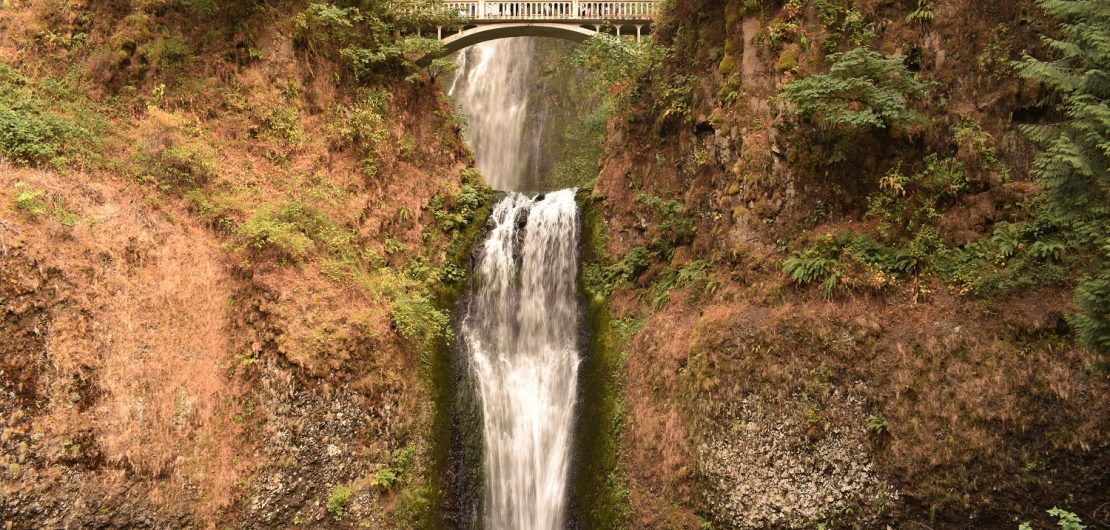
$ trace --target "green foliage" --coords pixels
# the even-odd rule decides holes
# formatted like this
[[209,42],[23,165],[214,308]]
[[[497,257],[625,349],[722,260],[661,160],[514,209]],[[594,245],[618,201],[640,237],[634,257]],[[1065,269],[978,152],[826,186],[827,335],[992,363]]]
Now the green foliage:
[[83,98],[68,94],[68,86],[62,91],[51,79],[35,84],[6,64],[0,62],[0,157],[24,164],[37,165],[49,164],[60,168],[90,155],[98,132],[103,126],[102,119],[85,109]]
[[30,184],[21,181],[14,184],[12,202],[15,208],[32,219],[46,215],[50,215],[66,228],[72,228],[78,219],[78,215],[68,209],[62,199],[50,197],[46,190],[33,188]]
[[14,186],[15,192],[13,202],[17,209],[32,217],[44,215],[48,212],[48,206],[46,200],[46,191],[42,189],[35,189],[25,182],[17,182]]
[[450,196],[437,195],[431,202],[432,213],[440,224],[440,228],[446,233],[455,233],[470,226],[475,220],[480,210],[488,198],[489,188],[479,183],[467,183],[462,186],[458,193]]
[[344,515],[349,504],[352,493],[352,489],[346,485],[341,484],[335,486],[332,490],[327,500],[326,507],[328,511],[334,518],[339,519]]
[[606,87],[628,88],[641,75],[648,70],[655,61],[660,58],[663,50],[647,41],[639,43],[604,33],[600,33],[575,47],[573,53],[567,58],[567,62],[586,73],[592,83]]
[[[1046,512],[1051,516],[1057,519],[1057,525],[1063,530],[1083,530],[1087,528],[1082,522],[1077,514],[1055,507]],[[1020,524],[1017,530],[1033,530],[1033,527],[1027,522]]]
[[685,207],[680,201],[663,199],[657,196],[646,193],[639,193],[636,198],[637,202],[653,209],[657,220],[655,224],[659,229],[660,235],[652,242],[652,250],[669,259],[673,247],[690,243],[696,232],[696,225],[693,219],[687,216]]
[[[414,36],[411,31],[418,28],[459,27],[463,21],[458,12],[447,7],[440,2],[425,0],[399,0],[388,2],[311,2],[297,18],[295,24],[298,40],[315,52],[329,54],[345,61],[353,75],[359,80],[365,81],[376,75],[398,71],[409,74],[407,79],[416,80],[421,69],[420,59],[441,52],[443,46],[438,40]],[[444,69],[447,65],[441,61],[432,65],[438,70]]]
[[922,266],[929,252],[928,235],[913,242],[905,248],[896,248],[882,245],[865,235],[846,231],[835,236],[825,235],[813,246],[795,252],[782,263],[783,272],[797,285],[821,284],[824,295],[827,299],[831,298],[839,286],[882,288],[895,279],[915,274]]
[[654,280],[647,294],[649,302],[652,308],[657,310],[666,305],[670,298],[670,293],[673,289],[695,286],[700,286],[702,290],[692,292],[687,302],[692,303],[701,297],[712,294],[716,289],[718,284],[709,270],[710,264],[703,260],[695,260],[677,269],[670,267],[663,269]]
[[982,129],[981,125],[972,119],[966,118],[955,127],[954,139],[960,149],[969,151],[978,169],[996,172],[1005,180],[1009,177],[1009,169],[1000,158],[991,135]]
[[553,155],[556,160],[555,177],[549,179],[563,187],[589,188],[599,172],[598,164],[607,123],[614,114],[627,106],[639,87],[637,81],[661,56],[661,48],[646,40],[640,43],[627,39],[620,39],[604,33],[599,34],[576,46],[569,55],[564,56],[551,78],[567,94],[574,94],[576,105],[569,112],[559,109],[555,110],[562,137],[561,147],[562,151]]
[[811,119],[826,130],[844,130],[858,132],[920,122],[922,118],[909,107],[909,100],[924,95],[927,85],[918,81],[906,68],[901,57],[888,57],[864,48],[856,48],[848,52],[832,54],[827,58],[832,64],[828,73],[816,75],[787,84],[777,99],[790,103],[792,113],[806,119]]
[[[604,226],[599,209],[592,203],[586,202],[583,213],[585,260],[582,269],[582,283],[591,295],[587,300],[587,323],[590,333],[589,355],[585,356],[580,369],[583,402],[592,404],[582,409],[579,427],[575,431],[575,445],[581,449],[574,461],[572,495],[582,500],[571,508],[584,527],[605,530],[627,527],[626,520],[631,511],[628,488],[618,463],[621,436],[626,415],[623,387],[625,360],[630,342],[646,319],[630,316],[621,320],[611,318],[605,296],[599,296],[590,284],[596,281],[586,275],[591,271],[600,276],[604,251]],[[635,270],[648,265],[647,250],[634,250],[622,260],[627,265],[607,267],[622,280],[630,280],[640,273]]]
[[650,253],[645,247],[634,247],[620,260],[608,266],[604,266],[594,262],[584,264],[582,269],[583,283],[584,289],[593,296],[604,298],[609,296],[614,288],[632,281],[647,269],[651,263]]
[[867,418],[866,430],[870,433],[876,434],[887,433],[889,432],[889,423],[883,418],[871,415]]
[[864,46],[876,38],[876,31],[874,25],[865,20],[859,10],[855,8],[854,0],[811,0],[818,19],[829,34],[824,43],[825,49],[830,53],[836,51],[839,47],[840,43],[845,42],[855,47]]
[[660,82],[652,85],[651,92],[653,96],[653,110],[661,123],[670,120],[688,121],[692,118],[690,114],[694,89],[700,79],[694,75],[674,75],[666,78]]
[[450,314],[446,311],[438,308],[429,296],[420,294],[401,294],[393,299],[391,306],[391,314],[395,327],[402,336],[417,343],[424,354],[451,340],[454,335],[451,326]]
[[412,466],[415,453],[415,449],[411,446],[408,446],[395,452],[389,465],[383,466],[377,470],[371,480],[371,485],[386,490],[390,490],[404,478],[410,470]]
[[1067,277],[1064,268],[1058,263],[1065,258],[1064,250],[1067,246],[1059,227],[1046,217],[1038,217],[1035,221],[1016,223],[1000,223],[990,237],[958,247],[939,246],[930,257],[929,270],[950,285],[954,286],[961,294],[971,293],[982,296],[996,294],[1034,285],[1059,285],[1065,283]]
[[325,213],[316,208],[294,200],[286,201],[265,204],[259,208],[244,222],[235,229],[235,233],[243,247],[260,252],[273,252],[281,259],[297,261],[303,260],[311,251],[319,251],[334,257],[349,257],[360,254],[357,232],[340,226]]
[[916,9],[908,15],[906,16],[905,21],[910,24],[924,24],[932,21],[934,17],[934,14],[929,5],[929,0],[918,0]]
[[301,124],[301,114],[293,105],[280,105],[270,110],[263,120],[266,134],[272,139],[283,140],[295,145],[305,142],[306,136]]
[[783,270],[796,284],[805,285],[820,281],[824,284],[825,297],[830,297],[838,278],[836,270],[840,263],[835,259],[826,257],[817,249],[806,249],[791,256],[782,263]]
[[908,175],[904,174],[900,166],[889,171],[880,181],[880,190],[868,198],[869,206],[867,217],[879,219],[879,232],[885,235],[902,236],[916,234],[923,228],[934,225],[942,217],[939,212],[952,205],[968,186],[963,164],[955,159],[941,159],[934,155],[929,155],[924,160],[925,170]]
[[1055,60],[1043,61],[1027,56],[1018,64],[1021,75],[1052,88],[1065,122],[1050,125],[1026,126],[1023,130],[1044,149],[1034,164],[1033,173],[1042,186],[1053,216],[1063,220],[1075,243],[1089,258],[1089,266],[1077,285],[1075,298],[1079,312],[1070,319],[1080,340],[1103,355],[1110,355],[1110,212],[1110,39],[1110,0],[1039,0],[1038,4],[1050,15],[1061,21],[1058,28],[1059,39],[1047,37],[1041,38],[1055,56]]
[[355,145],[363,152],[363,158],[360,164],[364,174],[370,178],[377,175],[379,160],[377,149],[388,137],[388,130],[386,122],[391,103],[392,95],[386,90],[379,88],[372,89],[359,88],[354,103],[350,105],[338,105],[329,120],[329,126],[335,142],[340,145]]
[[393,513],[399,521],[405,522],[409,528],[435,528],[427,524],[428,516],[432,513],[432,493],[427,486],[420,485],[407,488],[401,491],[393,508]]
[[154,186],[162,191],[177,190],[188,190],[200,187],[213,179],[217,173],[216,155],[214,151],[204,143],[189,139],[178,139],[166,145],[161,141],[139,151],[136,156],[138,176],[140,181]]

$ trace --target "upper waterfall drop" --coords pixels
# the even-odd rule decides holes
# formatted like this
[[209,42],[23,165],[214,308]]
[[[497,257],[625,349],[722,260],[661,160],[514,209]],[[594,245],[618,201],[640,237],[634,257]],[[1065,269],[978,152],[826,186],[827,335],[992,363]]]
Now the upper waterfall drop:
[[509,38],[479,44],[459,53],[459,72],[451,91],[461,111],[468,118],[467,140],[474,151],[478,166],[488,185],[499,191],[524,191],[528,177],[535,165],[533,158],[525,147],[529,133],[529,88],[532,58],[535,52],[535,42],[529,38]]

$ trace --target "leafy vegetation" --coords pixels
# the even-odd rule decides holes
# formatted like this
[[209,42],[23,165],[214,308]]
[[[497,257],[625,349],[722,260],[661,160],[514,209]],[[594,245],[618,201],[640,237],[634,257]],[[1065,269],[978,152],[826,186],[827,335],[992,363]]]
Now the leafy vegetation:
[[[1051,516],[1057,519],[1057,525],[1063,530],[1083,530],[1088,527],[1084,526],[1077,514],[1055,507],[1046,512]],[[1027,522],[1020,524],[1017,530],[1033,530],[1033,527]]]
[[[385,72],[408,72],[410,80],[416,80],[421,67],[419,62],[422,58],[441,52],[443,45],[437,40],[413,35],[416,28],[457,27],[462,23],[459,13],[438,2],[419,0],[402,0],[393,2],[311,2],[297,18],[295,24],[299,41],[312,52],[326,54],[343,61],[357,80],[366,81]],[[450,61],[438,60],[428,63],[429,71],[438,73],[452,68]]]
[[358,237],[354,231],[341,227],[325,213],[314,207],[296,200],[287,200],[279,202],[264,204],[234,230],[243,247],[259,252],[272,252],[282,259],[296,261],[303,260],[311,251],[319,251],[332,256],[342,256],[350,252],[357,252],[353,245]]
[[654,280],[647,294],[650,306],[655,309],[661,309],[669,300],[671,291],[676,288],[695,287],[701,286],[700,291],[695,290],[687,301],[693,303],[703,296],[712,294],[717,286],[717,282],[712,276],[709,262],[702,260],[695,260],[678,268],[668,267],[662,270]]
[[880,190],[868,198],[869,206],[867,217],[878,219],[880,234],[902,236],[915,234],[929,226],[934,226],[941,216],[940,212],[952,206],[956,200],[968,187],[967,177],[962,163],[953,159],[942,159],[932,154],[924,159],[924,170],[906,175],[900,166],[889,171],[880,181]]
[[371,485],[386,490],[390,490],[403,479],[412,467],[415,451],[412,446],[408,446],[395,452],[389,465],[385,465],[379,468],[374,474],[371,480]]
[[352,494],[352,490],[348,485],[340,484],[333,488],[327,500],[326,507],[328,511],[334,518],[338,519],[342,518],[346,511]]
[[838,287],[843,286],[880,290],[890,285],[893,280],[913,273],[919,268],[923,255],[911,249],[899,249],[881,245],[868,236],[845,231],[835,236],[825,235],[814,246],[795,252],[782,263],[783,270],[797,285],[821,284],[825,298],[832,298]]
[[354,101],[348,105],[340,103],[331,115],[329,121],[329,128],[334,143],[338,145],[354,145],[362,151],[361,169],[366,176],[373,177],[377,175],[379,163],[378,147],[384,143],[388,135],[386,123],[392,97],[390,93],[383,89],[359,88]]
[[604,268],[604,226],[599,209],[588,203],[583,212],[585,259],[581,269],[581,282],[587,293],[587,323],[590,333],[590,354],[583,358],[581,381],[584,402],[593,404],[583,408],[580,426],[575,432],[576,442],[581,451],[574,461],[574,495],[583,500],[572,508],[588,527],[602,529],[624,528],[631,509],[628,489],[618,465],[618,455],[626,411],[623,389],[626,353],[632,338],[643,324],[643,319],[631,318],[617,320],[610,316],[607,300],[615,282],[629,281],[649,265],[647,249],[634,249],[619,262]]
[[48,215],[54,218],[64,227],[72,228],[78,219],[78,215],[68,209],[62,200],[52,197],[43,189],[38,189],[25,182],[16,182],[13,187],[13,194],[12,203],[15,208],[30,218],[36,218]]
[[590,187],[599,172],[598,162],[607,123],[613,115],[626,109],[637,93],[637,80],[660,60],[662,48],[646,40],[640,43],[601,33],[574,47],[562,61],[556,74],[559,78],[571,80],[576,98],[589,103],[583,106],[589,108],[569,120],[563,131],[564,152],[557,156],[556,180],[562,187]]
[[869,416],[867,420],[866,430],[870,433],[876,434],[889,433],[889,423],[883,418],[875,416]]
[[423,351],[427,352],[448,341],[454,336],[450,324],[450,314],[446,311],[439,308],[429,296],[420,294],[412,294],[395,297],[390,308],[394,324],[402,336],[416,342]]
[[1071,317],[1071,322],[1080,340],[1104,356],[1110,355],[1110,44],[1106,37],[1110,32],[1110,1],[1039,0],[1038,4],[1050,15],[1060,20],[1059,38],[1044,37],[1043,41],[1056,57],[1046,62],[1026,55],[1019,67],[1022,75],[1051,88],[1065,121],[1050,125],[1034,125],[1023,127],[1027,134],[1044,149],[1034,164],[1033,173],[1043,187],[1051,215],[1063,221],[1076,246],[1090,258],[1086,273],[1080,278],[1075,297],[1079,312]]
[[866,48],[856,48],[847,52],[831,54],[827,59],[832,63],[828,73],[816,75],[787,84],[778,98],[791,104],[790,112],[803,118],[812,120],[827,131],[836,129],[860,132],[919,122],[922,117],[910,108],[909,101],[925,93],[927,85],[919,81],[907,70],[901,57],[887,57]]
[[659,234],[651,244],[652,251],[668,259],[673,251],[673,247],[688,244],[693,238],[696,232],[696,226],[694,220],[686,215],[686,208],[682,203],[676,200],[670,200],[646,193],[639,193],[636,198],[638,202],[654,210],[657,220],[654,224],[659,229]]
[[104,127],[103,119],[85,107],[84,98],[71,94],[72,90],[49,78],[36,84],[8,65],[0,62],[0,156],[21,163],[40,166],[46,164],[59,168],[90,157],[95,146],[98,134]]

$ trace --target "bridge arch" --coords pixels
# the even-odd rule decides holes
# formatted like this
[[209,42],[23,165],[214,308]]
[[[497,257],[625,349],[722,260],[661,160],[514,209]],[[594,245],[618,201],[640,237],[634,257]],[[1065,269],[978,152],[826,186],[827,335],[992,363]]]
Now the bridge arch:
[[440,41],[445,45],[443,55],[449,55],[476,44],[504,38],[517,37],[548,37],[579,42],[585,41],[599,32],[595,29],[563,23],[517,23],[487,24],[469,27],[452,35],[446,36]]

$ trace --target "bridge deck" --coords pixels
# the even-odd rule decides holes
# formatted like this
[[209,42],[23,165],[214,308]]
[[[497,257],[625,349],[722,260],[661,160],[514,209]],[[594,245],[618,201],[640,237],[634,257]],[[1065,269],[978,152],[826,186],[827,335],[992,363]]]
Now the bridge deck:
[[609,21],[629,23],[651,22],[659,0],[596,1],[578,0],[546,1],[513,1],[471,0],[469,1],[447,1],[443,3],[450,8],[456,9],[464,16],[476,23],[540,22],[593,23]]

